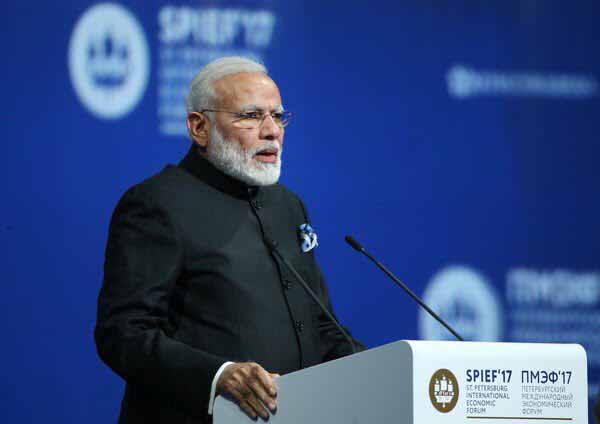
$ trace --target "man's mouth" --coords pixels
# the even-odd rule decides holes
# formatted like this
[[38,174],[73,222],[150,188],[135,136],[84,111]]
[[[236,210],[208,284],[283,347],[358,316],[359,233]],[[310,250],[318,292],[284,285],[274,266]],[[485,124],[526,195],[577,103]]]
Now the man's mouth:
[[279,150],[276,148],[267,148],[259,150],[255,155],[255,158],[259,161],[267,163],[274,163],[277,161],[278,157]]

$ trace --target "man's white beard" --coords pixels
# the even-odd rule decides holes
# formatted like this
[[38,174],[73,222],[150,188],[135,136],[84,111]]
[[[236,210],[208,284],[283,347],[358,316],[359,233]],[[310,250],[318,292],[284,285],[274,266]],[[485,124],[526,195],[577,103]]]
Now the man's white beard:
[[[273,140],[251,149],[245,150],[237,140],[225,140],[214,124],[210,132],[210,142],[206,151],[206,158],[217,168],[226,174],[234,178],[242,181],[251,186],[263,186],[275,184],[279,180],[281,169],[281,160],[282,146],[277,142]],[[257,152],[268,148],[274,148],[278,150],[277,159],[274,163],[266,163],[252,159]]]

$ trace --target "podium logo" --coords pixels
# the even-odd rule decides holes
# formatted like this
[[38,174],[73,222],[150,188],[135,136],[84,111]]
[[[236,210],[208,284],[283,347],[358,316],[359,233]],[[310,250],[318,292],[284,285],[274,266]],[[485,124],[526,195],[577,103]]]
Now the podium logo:
[[438,369],[433,375],[430,380],[429,387],[429,397],[435,409],[442,413],[446,413],[452,411],[458,402],[459,394],[459,387],[457,379],[452,372],[447,369]]
[[121,5],[110,3],[103,3],[94,6],[86,11],[77,22],[71,37],[69,47],[69,67],[70,75],[76,94],[83,105],[93,114],[102,119],[118,119],[130,112],[143,97],[149,78],[149,53],[144,31],[134,16]]

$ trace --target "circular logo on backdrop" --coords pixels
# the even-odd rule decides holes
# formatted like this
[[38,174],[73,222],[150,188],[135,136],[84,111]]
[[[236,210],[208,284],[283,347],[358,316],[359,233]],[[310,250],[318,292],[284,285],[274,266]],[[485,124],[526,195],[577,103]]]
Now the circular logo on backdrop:
[[129,113],[139,102],[143,96],[149,79],[149,51],[143,29],[134,16],[122,6],[114,3],[102,3],[89,8],[80,18],[75,26],[70,41],[68,58],[70,75],[77,96],[91,113],[102,119],[118,119]]
[[454,374],[447,369],[438,369],[433,375],[430,380],[429,387],[429,396],[433,406],[440,412],[445,413],[452,411],[458,402],[459,394],[459,387],[458,382]]
[[[500,302],[492,288],[483,276],[471,268],[460,266],[450,266],[435,274],[426,289],[423,296],[425,302],[467,340],[480,341],[495,341],[501,339],[502,327],[502,318]],[[421,338],[433,340],[453,340],[454,338],[448,331],[422,309],[419,313],[419,328]]]

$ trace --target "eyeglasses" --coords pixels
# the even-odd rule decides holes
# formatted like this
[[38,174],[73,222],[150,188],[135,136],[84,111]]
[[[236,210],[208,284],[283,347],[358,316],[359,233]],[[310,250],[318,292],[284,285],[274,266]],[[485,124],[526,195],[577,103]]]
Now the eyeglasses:
[[222,112],[231,114],[235,116],[235,118],[232,122],[236,127],[246,129],[255,129],[261,126],[267,116],[271,117],[275,124],[282,128],[286,127],[289,123],[292,115],[292,113],[288,111],[264,112],[258,110],[252,111],[237,112],[225,110],[207,109],[203,109],[199,112]]

